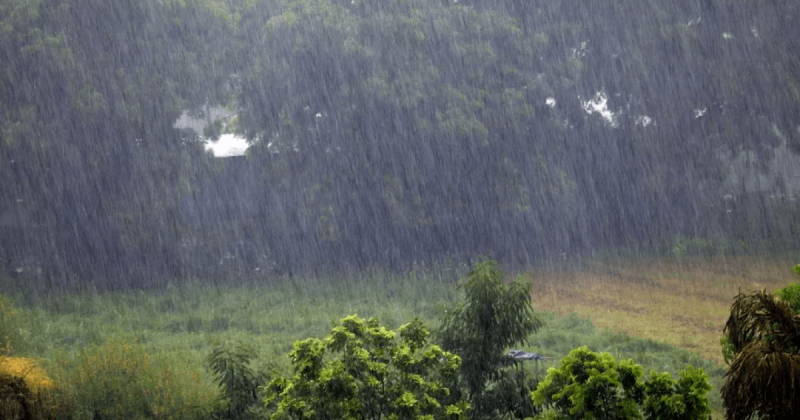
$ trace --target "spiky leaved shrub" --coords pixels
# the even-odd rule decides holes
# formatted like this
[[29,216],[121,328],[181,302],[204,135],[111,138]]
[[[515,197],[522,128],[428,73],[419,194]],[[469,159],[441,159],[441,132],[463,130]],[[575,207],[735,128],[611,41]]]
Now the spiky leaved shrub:
[[757,341],[746,346],[737,356],[730,365],[726,382],[722,389],[723,404],[726,410],[726,420],[748,419],[754,412],[769,416],[770,420],[797,419],[800,414],[800,406],[798,402],[800,391],[796,389],[800,380],[800,355],[783,353],[775,342]]
[[[787,303],[796,314],[800,314],[800,265],[795,265],[792,269],[793,273],[798,277],[799,281],[777,290],[773,294],[774,296]],[[733,342],[726,331],[721,338],[720,342],[724,359],[727,364],[731,362],[742,347],[741,344],[737,347]]]
[[800,387],[796,386],[800,378],[800,319],[787,302],[783,301],[764,291],[759,291],[748,295],[741,293],[735,297],[730,316],[723,331],[730,341],[736,354],[728,370],[726,382],[721,391],[727,420],[745,419],[757,412],[762,415],[768,415],[770,419],[792,419],[800,417]]

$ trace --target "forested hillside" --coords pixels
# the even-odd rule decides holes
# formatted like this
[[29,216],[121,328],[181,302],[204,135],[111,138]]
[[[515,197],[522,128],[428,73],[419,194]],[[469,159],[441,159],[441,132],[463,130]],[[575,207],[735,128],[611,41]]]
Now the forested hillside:
[[[42,276],[55,287],[91,280],[99,287],[155,286],[167,279],[262,272],[282,274],[377,265],[401,270],[418,261],[463,260],[484,253],[512,265],[612,248],[659,249],[679,238],[703,238],[719,252],[741,252],[763,241],[797,249],[800,232],[796,177],[781,177],[753,192],[730,180],[772,171],[768,164],[776,152],[800,154],[800,6],[789,0],[632,1],[500,0],[479,1],[369,0],[156,0],[120,1],[8,0],[0,3],[0,251],[5,272]],[[235,132],[253,144],[244,158],[213,159],[196,133],[173,126],[185,110],[200,117],[209,106],[226,107],[237,118],[209,125],[206,135]],[[738,157],[748,162],[748,174],[731,173],[731,161]]]

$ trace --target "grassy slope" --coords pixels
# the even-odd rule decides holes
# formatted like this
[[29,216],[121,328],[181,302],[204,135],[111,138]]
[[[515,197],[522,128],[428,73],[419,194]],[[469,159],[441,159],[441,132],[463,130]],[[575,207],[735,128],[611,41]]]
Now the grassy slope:
[[[257,365],[265,369],[285,369],[288,363],[287,355],[294,340],[328,334],[332,322],[353,312],[365,317],[374,316],[393,329],[417,315],[433,326],[444,308],[461,298],[454,280],[466,273],[462,266],[438,272],[419,272],[400,278],[380,273],[362,273],[359,278],[295,280],[252,286],[210,288],[193,285],[172,286],[164,293],[90,294],[46,298],[18,316],[21,343],[16,345],[19,354],[41,358],[58,385],[65,386],[87,363],[86,351],[112,341],[139,344],[151,357],[153,365],[168,367],[182,388],[204,396],[196,401],[207,401],[213,387],[203,362],[215,344],[227,340],[247,341],[259,349],[260,355]],[[539,365],[541,374],[572,349],[585,344],[595,351],[608,351],[619,358],[632,358],[649,370],[670,372],[674,376],[687,364],[702,367],[709,373],[715,388],[711,403],[717,417],[722,409],[718,394],[724,372],[718,342],[732,296],[742,289],[766,288],[770,291],[793,281],[787,269],[792,262],[740,258],[733,260],[690,261],[644,260],[590,265],[590,269],[531,274],[534,284],[534,306],[547,323],[525,349],[556,358]]]
[[534,288],[533,298],[536,309],[563,314],[571,313],[590,318],[597,327],[638,337],[650,338],[695,352],[719,364],[724,365],[719,342],[733,298],[737,293],[766,289],[769,293],[795,281],[790,269],[795,263],[791,258],[772,260],[750,257],[718,257],[709,259],[645,259],[620,261],[616,263],[594,263],[579,271],[533,274]]
[[[742,257],[726,257],[683,259],[629,259],[606,262],[594,262],[580,269],[540,272],[526,275],[534,282],[533,302],[536,309],[557,315],[590,320],[594,326],[605,331],[594,345],[587,343],[596,351],[608,351],[630,357],[649,370],[676,372],[685,363],[703,367],[710,376],[713,388],[710,396],[713,413],[712,418],[723,418],[720,394],[726,370],[719,343],[733,297],[738,293],[765,289],[770,292],[796,281],[789,269],[798,262],[791,255],[780,258]],[[615,334],[620,341],[609,340]],[[655,341],[641,341],[636,338]]]

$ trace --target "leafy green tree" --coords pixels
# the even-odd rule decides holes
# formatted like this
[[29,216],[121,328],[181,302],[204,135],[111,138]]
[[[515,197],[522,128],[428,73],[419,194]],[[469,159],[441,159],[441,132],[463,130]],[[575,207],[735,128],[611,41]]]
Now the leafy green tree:
[[[766,170],[779,145],[800,152],[800,84],[798,47],[800,10],[792,0],[775,0],[767,7],[755,1],[605,0],[576,4],[565,0],[356,1],[340,0],[146,0],[131,2],[44,0],[0,1],[0,225],[0,253],[8,269],[16,256],[38,254],[47,274],[60,280],[76,277],[131,286],[163,277],[210,274],[184,269],[216,252],[179,251],[184,244],[204,242],[208,249],[222,249],[235,236],[270,245],[286,266],[386,264],[393,267],[417,260],[491,253],[501,260],[526,263],[544,255],[572,254],[603,246],[657,246],[677,234],[704,237],[721,232],[745,241],[772,236],[797,246],[799,219],[797,205],[772,203],[767,194],[784,194],[788,183],[775,182],[765,194],[742,193],[727,212],[716,192],[732,188],[731,159],[747,155],[753,174]],[[172,128],[178,114],[221,103],[237,111],[236,129],[254,144],[234,187],[242,193],[229,207],[262,209],[248,220],[232,220],[199,233],[184,217],[198,189],[231,188],[230,181],[214,178],[214,166],[237,166],[210,162],[196,136]],[[602,98],[613,117],[589,110]],[[198,213],[212,213],[214,205],[197,201]]]
[[295,376],[274,378],[263,390],[265,394],[264,401],[270,419],[327,419],[331,418],[394,419],[465,419],[468,406],[465,401],[450,401],[450,390],[447,386],[458,373],[460,357],[442,350],[438,345],[428,343],[428,329],[417,319],[399,328],[400,341],[395,340],[396,333],[380,325],[376,319],[363,320],[355,314],[342,319],[323,340],[311,338],[295,342],[290,356]]
[[642,411],[646,419],[668,420],[673,419],[706,419],[709,413],[707,393],[711,390],[707,374],[700,368],[696,368],[688,366],[680,372],[678,381],[673,380],[667,372],[659,374],[654,371],[650,371],[650,377],[645,383],[645,398],[642,404]]
[[548,419],[617,419],[621,420],[636,419],[706,419],[709,413],[707,393],[711,388],[705,371],[689,366],[680,373],[680,379],[676,382],[666,373],[658,374],[652,370],[648,381],[643,381],[643,368],[629,359],[619,362],[609,353],[595,353],[585,346],[573,350],[561,362],[557,368],[550,368],[546,377],[531,395],[534,403],[553,409],[545,414]]
[[583,419],[596,417],[610,419],[631,419],[642,418],[637,406],[642,400],[644,393],[639,380],[643,374],[641,366],[635,366],[631,360],[624,361],[618,365],[613,356],[608,353],[595,354],[585,346],[574,350],[562,360],[558,368],[550,368],[546,377],[532,394],[533,401],[539,405],[551,406],[556,413],[555,418]]
[[525,381],[514,380],[516,372],[508,368],[516,362],[507,355],[507,350],[513,346],[527,343],[531,335],[541,327],[542,323],[534,314],[530,297],[532,286],[530,282],[519,279],[509,285],[505,283],[503,274],[494,261],[486,260],[476,264],[469,273],[464,284],[465,300],[446,311],[437,337],[444,349],[458,354],[462,360],[460,375],[467,392],[467,396],[473,408],[473,418],[490,418],[511,413],[520,417],[532,414],[531,404],[511,405],[507,403],[521,392],[528,393],[527,387],[535,385]]

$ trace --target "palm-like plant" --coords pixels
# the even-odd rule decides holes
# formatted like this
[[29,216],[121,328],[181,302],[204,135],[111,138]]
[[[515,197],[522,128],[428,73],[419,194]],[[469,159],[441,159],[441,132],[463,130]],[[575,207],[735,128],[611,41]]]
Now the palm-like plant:
[[800,388],[800,319],[789,304],[762,290],[748,295],[739,293],[731,307],[731,314],[723,331],[732,345],[735,355],[727,374],[727,380],[721,391],[727,420],[747,419],[754,412],[767,416],[771,419],[795,419],[800,415]]

